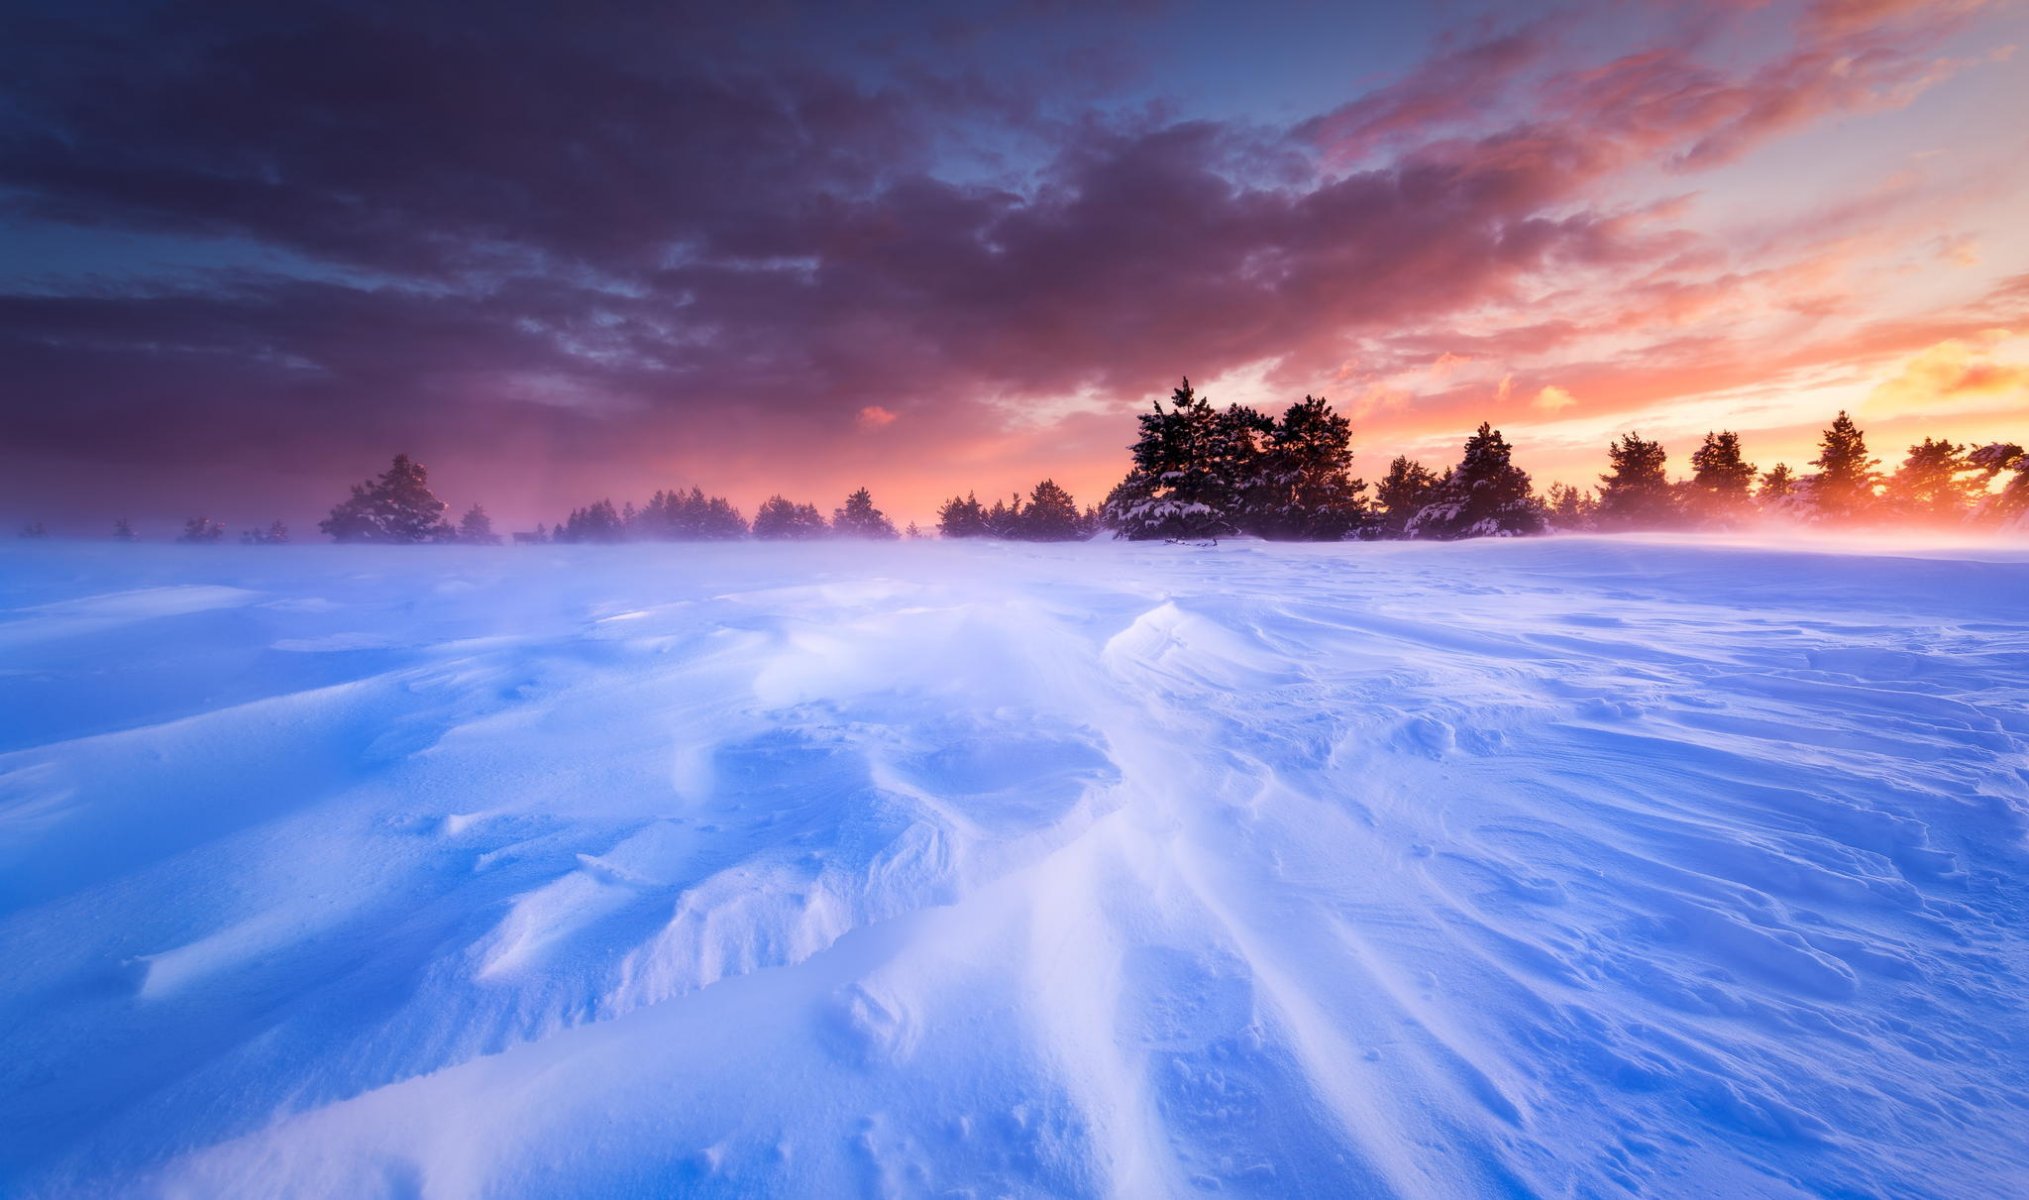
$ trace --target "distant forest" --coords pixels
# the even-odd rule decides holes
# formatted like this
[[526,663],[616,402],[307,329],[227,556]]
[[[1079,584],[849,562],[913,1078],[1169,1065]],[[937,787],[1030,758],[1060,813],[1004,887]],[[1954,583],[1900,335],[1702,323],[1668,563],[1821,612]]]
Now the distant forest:
[[[1374,487],[1352,475],[1351,422],[1323,399],[1307,396],[1276,419],[1245,405],[1216,408],[1185,381],[1141,416],[1129,471],[1100,504],[1083,507],[1053,479],[987,505],[971,493],[945,501],[934,529],[897,528],[862,487],[826,516],[816,505],[772,495],[749,520],[728,501],[697,489],[659,491],[642,506],[602,499],[513,538],[516,543],[602,543],[763,539],[943,537],[1043,541],[1086,540],[1103,531],[1131,540],[1207,541],[1240,534],[1287,541],[1406,539],[1440,540],[1590,531],[1733,530],[1770,521],[1861,527],[2029,528],[2029,454],[2017,443],[1962,444],[1926,438],[1885,474],[1855,423],[1843,410],[1823,432],[1818,455],[1803,472],[1779,462],[1764,470],[1747,461],[1736,432],[1710,431],[1690,458],[1691,475],[1672,479],[1663,445],[1628,432],[1607,447],[1609,470],[1588,490],[1555,483],[1540,495],[1500,432],[1484,422],[1465,440],[1459,461],[1439,471],[1399,455]],[[497,544],[503,539],[477,504],[454,523],[420,463],[398,454],[387,472],[354,486],[318,528],[336,542]],[[188,519],[179,541],[204,545],[225,540],[226,529],[203,516]],[[244,544],[286,544],[290,531],[280,521],[239,535]],[[136,540],[124,518],[111,531],[117,540]],[[46,536],[39,522],[21,530],[22,537]]]

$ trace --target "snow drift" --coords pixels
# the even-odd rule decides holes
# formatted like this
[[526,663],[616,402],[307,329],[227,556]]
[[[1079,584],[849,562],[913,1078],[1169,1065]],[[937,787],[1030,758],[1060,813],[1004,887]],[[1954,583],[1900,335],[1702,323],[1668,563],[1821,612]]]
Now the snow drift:
[[1715,544],[1558,539],[1445,546],[820,545],[498,549],[19,547],[0,560],[0,1191],[24,1195],[317,1196],[812,1195],[1997,1196],[2029,1181],[2029,846],[2029,553],[1808,553]]

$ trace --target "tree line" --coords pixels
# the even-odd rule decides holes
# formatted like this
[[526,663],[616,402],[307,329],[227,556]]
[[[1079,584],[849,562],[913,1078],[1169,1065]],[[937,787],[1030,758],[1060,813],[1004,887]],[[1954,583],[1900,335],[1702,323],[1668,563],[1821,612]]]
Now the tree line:
[[[1500,431],[1483,422],[1464,442],[1460,459],[1440,471],[1398,455],[1373,487],[1352,475],[1351,422],[1322,398],[1307,396],[1274,418],[1242,404],[1216,408],[1186,380],[1140,417],[1128,473],[1099,504],[1080,508],[1070,493],[1051,479],[986,506],[971,492],[940,505],[935,532],[942,537],[1045,541],[1086,540],[1105,530],[1123,539],[1196,541],[1245,534],[1272,540],[1447,539],[1563,532],[1739,528],[1769,519],[1826,524],[2029,525],[2029,455],[2018,443],[1961,444],[1929,438],[1911,447],[1893,472],[1883,472],[1856,423],[1843,410],[1824,431],[1808,473],[1779,462],[1763,470],[1747,460],[1735,431],[1709,431],[1689,459],[1691,474],[1673,480],[1663,445],[1629,431],[1607,447],[1608,470],[1593,489],[1556,483],[1540,495]],[[882,540],[929,535],[912,524],[900,532],[862,486],[827,516],[815,505],[772,495],[749,520],[729,500],[692,489],[658,491],[642,506],[603,499],[576,509],[555,525],[512,535],[516,542],[578,543],[854,538]],[[499,544],[485,508],[474,504],[454,525],[421,464],[401,453],[380,476],[356,484],[317,527],[337,542]],[[178,542],[207,545],[225,540],[225,527],[202,516],[189,519]],[[280,520],[240,534],[243,544],[286,544],[290,532]],[[133,528],[122,518],[112,537],[135,541]],[[23,538],[47,536],[39,522],[21,530]]]
[[1350,422],[1321,398],[1307,396],[1275,419],[1243,405],[1215,408],[1186,381],[1141,417],[1130,470],[1099,511],[1099,524],[1129,539],[1196,540],[1244,533],[1276,540],[1453,539],[1562,532],[1740,528],[1764,520],[1875,526],[1901,524],[1993,526],[2029,523],[2029,456],[2018,443],[1961,444],[1930,438],[1912,446],[1895,471],[1883,473],[1854,420],[1843,410],[1823,432],[1809,474],[1779,462],[1764,471],[1744,459],[1740,436],[1732,431],[1709,431],[1690,459],[1692,475],[1672,480],[1664,446],[1630,431],[1608,446],[1609,468],[1594,489],[1555,484],[1539,496],[1502,434],[1484,422],[1465,440],[1459,461],[1439,472],[1405,456],[1395,457],[1373,490],[1351,474]]

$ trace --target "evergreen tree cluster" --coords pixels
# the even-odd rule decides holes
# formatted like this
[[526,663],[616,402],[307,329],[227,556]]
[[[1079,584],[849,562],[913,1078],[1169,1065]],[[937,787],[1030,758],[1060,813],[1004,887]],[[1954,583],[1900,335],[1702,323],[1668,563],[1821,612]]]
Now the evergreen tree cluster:
[[1100,522],[1125,539],[1196,540],[1244,533],[1285,540],[1338,540],[1364,528],[1371,515],[1364,495],[1367,484],[1350,476],[1350,423],[1323,399],[1307,396],[1277,420],[1240,404],[1218,410],[1185,379],[1173,393],[1168,410],[1158,399],[1139,419],[1139,438],[1131,448],[1132,468],[1101,505]]
[[1016,492],[1006,501],[996,500],[991,508],[985,508],[972,492],[963,498],[953,497],[940,507],[938,530],[946,538],[991,538],[1022,541],[1065,541],[1089,539],[1099,527],[1099,513],[1090,507],[1081,512],[1069,491],[1047,478],[1033,487],[1026,501]]
[[[1087,539],[1103,528],[1125,539],[1197,540],[1244,534],[1279,540],[1330,541],[1351,538],[1457,539],[1547,532],[1733,528],[1764,520],[1863,525],[1960,524],[2029,529],[2029,453],[2018,443],[1961,444],[1931,437],[1911,446],[1894,471],[1883,473],[1857,423],[1844,411],[1824,430],[1808,473],[1779,462],[1763,471],[1748,460],[1734,431],[1710,431],[1690,456],[1691,476],[1672,481],[1664,445],[1629,431],[1607,446],[1608,468],[1593,491],[1556,483],[1539,497],[1502,434],[1484,422],[1465,442],[1459,462],[1440,472],[1398,455],[1373,489],[1352,474],[1351,423],[1324,399],[1308,395],[1274,418],[1240,404],[1217,409],[1186,380],[1139,418],[1129,472],[1100,506],[1081,508],[1053,478],[987,506],[973,493],[949,499],[938,509],[938,536],[1048,542]],[[513,534],[516,543],[851,538],[889,541],[903,536],[862,486],[826,517],[817,506],[773,495],[749,522],[729,501],[696,488],[659,491],[641,508],[604,499],[573,511],[554,528]],[[338,542],[500,544],[487,511],[475,503],[454,526],[421,464],[400,453],[383,474],[354,485],[318,528]],[[187,520],[177,542],[216,545],[225,527],[201,515]],[[285,545],[291,533],[280,520],[239,535],[245,545]],[[137,540],[124,517],[112,526],[113,540]],[[19,530],[24,539],[47,536],[39,521]],[[906,537],[927,536],[911,522]]]
[[1740,437],[1733,431],[1708,432],[1690,460],[1693,472],[1689,479],[1668,480],[1663,446],[1630,433],[1609,446],[1610,469],[1595,495],[1554,484],[1548,498],[1552,527],[1564,531],[1651,529],[1727,529],[1766,519],[1837,525],[1960,524],[2010,525],[2029,517],[2029,467],[2019,446],[1998,442],[1976,448],[1930,437],[1911,447],[1894,473],[1882,473],[1857,423],[1843,410],[1823,432],[1811,473],[1799,473],[1784,462],[1760,472],[1744,458]]
[[763,540],[798,540],[833,537],[891,540],[901,536],[887,516],[875,505],[868,488],[856,489],[828,520],[816,506],[773,495],[759,507],[751,524],[725,497],[707,496],[695,486],[687,492],[679,490],[659,491],[638,511],[630,501],[617,509],[609,498],[573,511],[552,533],[539,528],[535,539],[517,535],[517,540],[550,540],[567,543],[614,543],[632,541],[722,541],[751,537]]

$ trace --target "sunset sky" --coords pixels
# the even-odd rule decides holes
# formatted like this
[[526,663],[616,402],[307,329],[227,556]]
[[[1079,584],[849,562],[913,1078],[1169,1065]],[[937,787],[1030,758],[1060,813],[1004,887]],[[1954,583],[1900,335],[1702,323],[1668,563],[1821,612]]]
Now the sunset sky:
[[523,529],[591,500],[696,483],[751,510],[772,491],[831,507],[862,482],[897,520],[929,520],[943,495],[1003,493],[1050,475],[1090,502],[1123,474],[1135,414],[1186,374],[1215,400],[1272,408],[1318,393],[1355,418],[1356,470],[1374,479],[1397,452],[1441,466],[1480,419],[1502,427],[1538,481],[1594,482],[1611,437],[1630,429],[1665,441],[1678,472],[1706,429],[1739,429],[1753,462],[1807,462],[1818,430],[1843,406],[1891,464],[1920,435],[2029,442],[2029,11],[2006,3],[1630,4],[758,3],[732,15],[652,3],[136,3],[8,4],[0,91],[0,518],[90,534],[120,515],[158,536],[191,515],[306,524],[398,450],[427,462],[440,495]]

